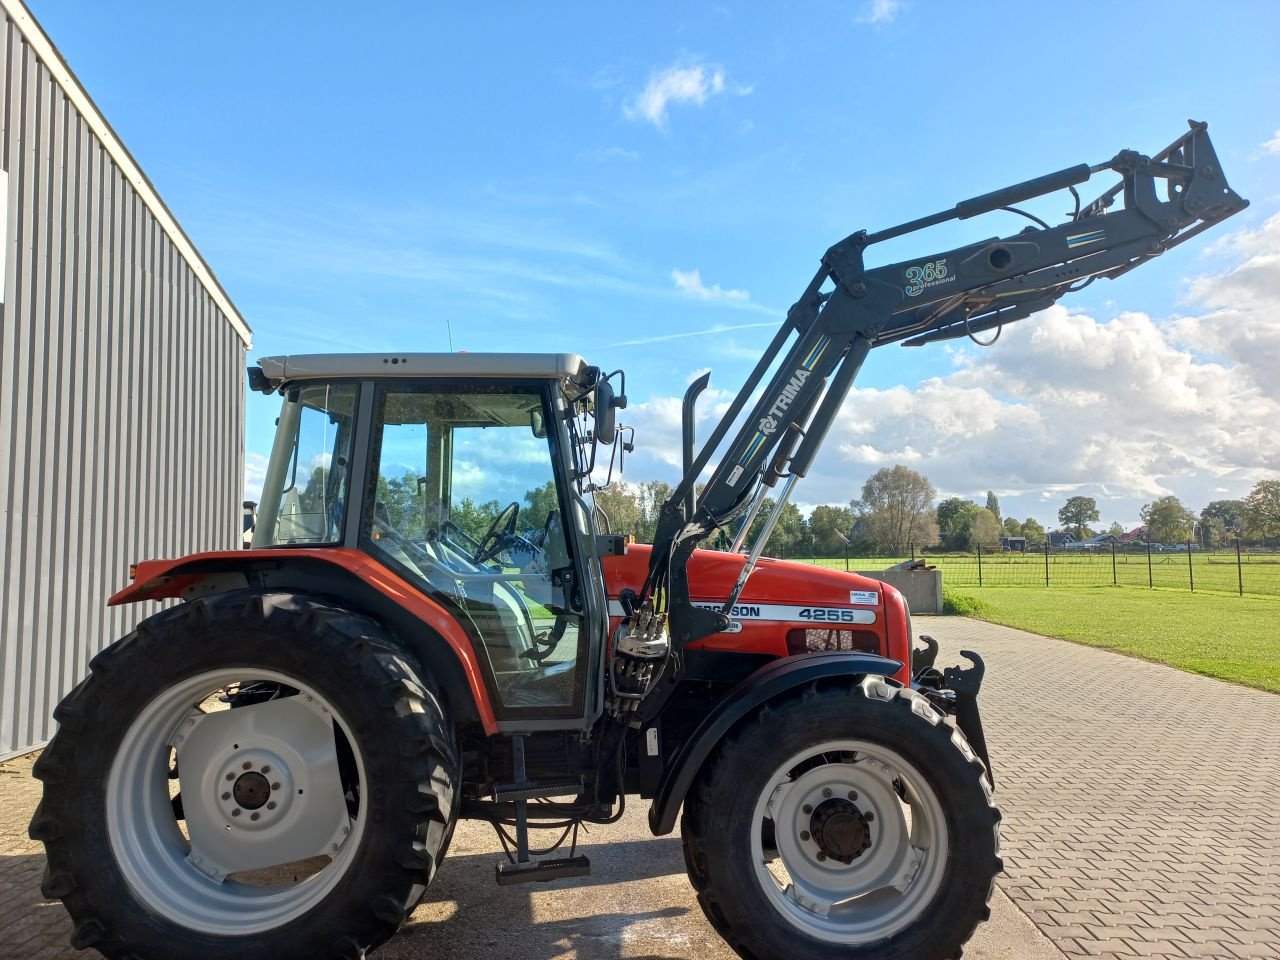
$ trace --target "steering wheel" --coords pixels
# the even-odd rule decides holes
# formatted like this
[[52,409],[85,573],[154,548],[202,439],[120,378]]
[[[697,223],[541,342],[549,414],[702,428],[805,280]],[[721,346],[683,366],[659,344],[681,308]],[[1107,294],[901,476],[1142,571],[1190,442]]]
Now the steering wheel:
[[480,565],[496,557],[504,547],[504,541],[506,537],[514,536],[519,509],[518,503],[513,501],[504,508],[494,519],[487,531],[480,539],[471,559],[472,564]]

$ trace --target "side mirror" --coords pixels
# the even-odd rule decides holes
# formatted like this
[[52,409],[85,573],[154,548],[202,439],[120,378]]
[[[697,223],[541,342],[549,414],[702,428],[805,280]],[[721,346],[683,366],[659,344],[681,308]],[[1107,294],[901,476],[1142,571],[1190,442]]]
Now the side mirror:
[[617,402],[612,385],[607,380],[602,378],[598,382],[595,389],[595,436],[598,441],[606,445],[612,445],[617,435],[615,412],[615,406]]
[[531,430],[534,436],[540,439],[547,437],[546,425],[543,413],[540,409],[535,409],[530,412],[530,424]]

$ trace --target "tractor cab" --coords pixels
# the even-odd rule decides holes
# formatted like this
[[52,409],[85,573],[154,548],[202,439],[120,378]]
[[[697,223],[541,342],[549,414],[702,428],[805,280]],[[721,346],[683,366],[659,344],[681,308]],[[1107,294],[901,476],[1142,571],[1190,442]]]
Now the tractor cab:
[[451,613],[473,643],[498,718],[577,725],[594,712],[588,675],[591,631],[608,629],[589,511],[577,484],[588,474],[601,430],[594,422],[597,406],[617,405],[601,372],[573,354],[404,354],[393,357],[350,355],[266,358],[252,375],[256,388],[284,394],[253,540],[254,549],[343,546],[364,552]]

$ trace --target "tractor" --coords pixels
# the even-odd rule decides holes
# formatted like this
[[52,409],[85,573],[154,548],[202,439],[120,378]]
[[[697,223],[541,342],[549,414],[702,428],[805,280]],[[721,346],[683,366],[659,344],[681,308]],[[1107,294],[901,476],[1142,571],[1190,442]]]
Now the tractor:
[[[1247,206],[1225,181],[1204,123],[1152,157],[1126,150],[1104,163],[1073,167],[962,202],[949,210],[836,243],[704,443],[693,435],[700,378],[684,396],[683,476],[662,508],[652,545],[612,529],[592,494],[616,475],[635,433],[620,423],[626,378],[570,353],[297,355],[263,358],[247,373],[250,388],[280,398],[280,412],[249,549],[137,562],[111,604],[164,601],[128,635],[106,647],[54,712],[60,728],[34,767],[45,793],[29,828],[48,853],[43,894],[62,901],[73,919],[72,945],[123,960],[361,958],[392,936],[427,892],[461,817],[491,823],[506,855],[495,864],[496,883],[552,882],[590,872],[576,845],[580,826],[617,822],[628,797],[647,799],[652,833],[680,832],[689,879],[710,923],[742,958],[937,960],[955,959],[984,917],[1001,863],[991,767],[977,703],[984,664],[937,668],[935,643],[913,650],[911,615],[899,591],[874,578],[762,556],[782,508],[810,466],[870,349],[889,343],[920,344],[995,331],[1102,277],[1115,278]],[[1003,210],[1029,217],[1022,231],[878,267],[863,262],[870,246],[945,222]],[[1075,196],[1074,212],[1055,226],[1013,205],[1061,189]],[[1105,170],[1120,180],[1087,205],[1074,187]]]

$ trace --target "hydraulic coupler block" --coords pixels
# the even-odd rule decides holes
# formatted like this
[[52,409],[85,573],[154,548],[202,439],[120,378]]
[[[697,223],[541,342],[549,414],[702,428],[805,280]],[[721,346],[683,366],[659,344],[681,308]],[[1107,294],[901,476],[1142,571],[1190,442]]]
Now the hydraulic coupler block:
[[670,638],[667,628],[666,615],[654,613],[650,604],[646,603],[623,622],[615,633],[609,671],[611,682],[607,707],[610,714],[617,719],[626,720],[638,709],[640,703],[652,688],[670,652]]

